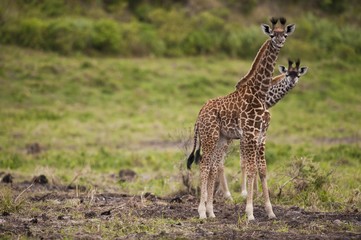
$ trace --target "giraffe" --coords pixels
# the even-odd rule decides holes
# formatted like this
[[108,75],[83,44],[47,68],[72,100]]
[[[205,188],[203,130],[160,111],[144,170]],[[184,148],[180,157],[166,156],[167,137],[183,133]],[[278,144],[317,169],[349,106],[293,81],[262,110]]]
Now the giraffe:
[[[292,60],[288,60],[288,68],[283,66],[279,66],[279,70],[281,74],[273,78],[266,99],[266,108],[268,109],[272,107],[278,103],[289,91],[295,87],[301,76],[307,73],[308,67],[300,67],[300,60],[297,60],[294,68]],[[232,200],[232,199],[224,173],[223,166],[218,171],[219,176],[220,186],[225,198]],[[242,179],[241,194],[245,198],[247,195],[246,184],[246,180],[245,163],[241,160]],[[257,182],[255,179],[254,185],[256,186]],[[254,186],[254,190],[258,189]]]
[[[248,220],[254,220],[253,209],[253,184],[257,167],[261,180],[264,194],[266,211],[269,218],[275,218],[269,197],[266,176],[266,164],[264,154],[264,143],[265,135],[270,118],[270,115],[266,108],[265,101],[272,79],[272,75],[277,57],[286,40],[287,36],[293,33],[295,28],[294,24],[285,26],[286,18],[280,18],[281,27],[276,27],[278,19],[271,18],[272,28],[266,24],[261,25],[264,33],[270,37],[262,46],[257,55],[252,65],[251,69],[238,83],[235,91],[225,96],[209,100],[200,110],[195,126],[194,147],[188,159],[188,166],[193,160],[197,142],[197,137],[199,137],[199,146],[202,147],[203,155],[200,161],[200,170],[201,190],[200,203],[198,209],[199,217],[202,219],[208,217],[215,217],[213,209],[213,201],[214,185],[218,169],[222,167],[224,159],[228,146],[233,139],[240,139],[240,146],[242,158],[245,159],[247,174],[247,186],[249,194],[247,196],[246,212]],[[200,157],[200,152],[196,150],[196,157]]]

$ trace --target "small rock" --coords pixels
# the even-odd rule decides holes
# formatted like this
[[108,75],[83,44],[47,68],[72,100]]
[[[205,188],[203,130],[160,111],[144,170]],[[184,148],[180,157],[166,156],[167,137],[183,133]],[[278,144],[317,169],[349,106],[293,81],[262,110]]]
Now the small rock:
[[339,226],[342,225],[342,221],[338,219],[337,219],[333,221],[333,223]]
[[69,220],[70,218],[70,216],[59,215],[57,219],[60,220]]
[[105,211],[100,214],[101,215],[111,215],[111,211],[109,210],[107,211]]
[[2,178],[2,182],[5,183],[12,183],[13,182],[13,178],[11,174],[7,174]]
[[41,175],[37,176],[33,178],[33,182],[37,184],[41,184],[44,185],[48,183],[48,180],[45,175]]
[[0,224],[2,224],[6,222],[4,219],[0,219]]
[[136,175],[136,174],[133,170],[129,169],[123,169],[119,171],[119,175],[120,181],[124,182],[129,181],[131,181],[135,179]]
[[29,221],[32,223],[38,223],[38,219],[37,218],[33,218]]
[[144,194],[144,198],[148,200],[153,201],[157,200],[157,198],[153,193],[147,192]]

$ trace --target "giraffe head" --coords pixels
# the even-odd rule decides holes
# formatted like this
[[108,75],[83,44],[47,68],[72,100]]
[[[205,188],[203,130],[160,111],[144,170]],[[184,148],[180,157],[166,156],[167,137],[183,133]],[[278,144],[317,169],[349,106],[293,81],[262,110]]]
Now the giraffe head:
[[309,67],[300,67],[300,60],[298,59],[295,64],[295,67],[293,67],[293,60],[292,62],[289,58],[288,63],[288,70],[287,68],[283,66],[279,66],[279,72],[280,70],[281,74],[285,74],[287,79],[290,83],[295,84],[298,82],[299,78],[307,72],[308,68]]
[[[295,29],[295,24],[290,24],[286,26],[286,19],[282,17],[280,18],[271,18],[270,20],[272,24],[272,27],[266,24],[262,24],[261,26],[264,33],[270,37],[272,42],[275,47],[279,48],[283,47],[287,37],[293,33]],[[280,22],[281,26],[276,26],[278,21]]]

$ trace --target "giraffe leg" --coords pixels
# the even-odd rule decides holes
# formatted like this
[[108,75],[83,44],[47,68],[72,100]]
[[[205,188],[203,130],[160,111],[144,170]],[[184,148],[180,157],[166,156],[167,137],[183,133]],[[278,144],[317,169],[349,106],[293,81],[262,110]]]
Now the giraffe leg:
[[226,177],[224,172],[224,168],[223,164],[219,166],[218,173],[219,178],[222,191],[224,195],[224,198],[233,201],[233,199],[229,190]]
[[[226,154],[226,151],[230,142],[230,140],[228,140],[222,137],[220,137],[216,147],[213,153],[213,158],[212,167],[210,171],[208,182],[208,195],[206,209],[208,216],[214,218],[215,216],[214,212],[213,211],[213,203],[214,187],[216,179],[216,178],[220,176],[218,174],[217,176],[218,170],[223,164],[224,158]],[[223,170],[222,176],[224,176],[224,172]],[[228,190],[228,185],[227,188]]]
[[208,215],[208,217],[213,218],[215,218],[215,215],[213,209],[213,202],[214,188],[215,182],[217,175],[218,168],[216,166],[212,166],[212,168],[211,168],[208,180],[207,192],[208,192],[206,204],[206,211]]
[[253,188],[254,186],[254,191],[256,194],[256,196],[259,196],[258,192],[259,186],[258,188],[259,183],[258,185],[258,179],[257,178],[258,172],[255,173],[254,183]]
[[198,209],[199,217],[201,219],[205,219],[206,217],[206,208],[207,190],[208,180],[209,176],[210,168],[205,160],[208,160],[207,156],[203,156],[203,157],[200,163],[200,183],[201,187],[200,192],[200,201]]
[[[247,180],[246,167],[246,163],[241,158],[241,178],[242,182],[241,189],[241,196],[245,198],[247,197]],[[257,171],[256,173],[256,177],[255,175],[253,187],[255,193],[258,195],[258,186],[257,175]]]
[[246,163],[244,159],[244,158],[241,157],[240,163],[241,167],[241,176],[242,180],[241,191],[241,196],[245,198],[247,197],[247,182],[246,167]]
[[[213,170],[214,159],[214,155],[219,139],[219,127],[218,122],[211,131],[207,131],[209,130],[200,128],[200,138],[202,143],[203,151],[203,156],[200,163],[201,190],[200,203],[198,209],[199,217],[202,219],[206,218],[206,211],[212,217],[214,216],[213,209],[213,203],[209,201],[211,195],[212,201],[213,201],[214,179],[218,175],[212,176],[217,173],[217,169]],[[211,184],[212,188],[208,186]]]
[[226,144],[223,146],[222,151],[223,153],[221,161],[218,168],[218,177],[220,182],[220,186],[222,191],[224,195],[224,198],[229,200],[233,201],[233,199],[229,190],[226,177],[224,171],[224,162],[228,147],[231,142],[231,140],[227,140]]
[[249,136],[245,136],[242,140],[242,146],[241,151],[242,157],[244,157],[246,162],[247,182],[247,189],[248,193],[247,196],[246,211],[247,217],[249,221],[255,220],[253,213],[253,201],[254,179],[256,175],[256,164],[257,150],[256,146],[257,144],[257,140],[253,138],[255,137],[251,135]]
[[260,141],[260,144],[258,148],[258,156],[257,163],[258,171],[260,178],[262,186],[263,193],[265,204],[265,209],[267,214],[270,219],[276,218],[276,217],[273,211],[269,196],[269,192],[267,182],[267,166],[265,156],[265,150],[266,132],[268,128],[270,121],[270,115],[268,111],[265,114],[264,119],[265,119],[262,133]]

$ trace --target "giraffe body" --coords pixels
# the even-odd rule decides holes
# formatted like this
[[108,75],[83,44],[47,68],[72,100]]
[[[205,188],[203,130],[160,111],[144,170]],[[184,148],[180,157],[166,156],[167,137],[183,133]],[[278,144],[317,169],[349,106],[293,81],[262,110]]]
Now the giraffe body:
[[[289,60],[289,65],[287,70],[284,66],[279,66],[279,70],[281,74],[273,78],[272,80],[270,89],[268,90],[268,94],[266,98],[266,108],[268,109],[272,107],[282,99],[289,91],[295,87],[300,77],[306,73],[308,68],[306,67],[299,67],[300,63],[299,59],[296,63],[296,67],[292,67],[293,62]],[[219,172],[219,176],[220,186],[225,198],[228,199],[232,199],[228,186],[226,178],[224,175],[223,167]],[[245,163],[241,159],[242,179],[241,196],[246,197],[247,196]],[[254,189],[256,192],[258,184],[257,180],[255,180],[254,185]],[[268,125],[265,125],[266,130],[268,127]],[[223,174],[223,176],[220,175]]]
[[[262,46],[257,55],[250,72],[237,84],[237,89],[233,92],[226,96],[210,100],[204,105],[199,114],[195,127],[198,133],[200,144],[203,150],[203,155],[200,161],[201,195],[198,210],[200,218],[215,217],[213,210],[213,202],[214,184],[217,177],[218,168],[222,173],[224,159],[228,146],[233,139],[240,139],[241,155],[245,162],[247,177],[247,187],[248,193],[247,198],[246,213],[249,220],[254,220],[253,211],[253,185],[257,170],[261,179],[265,201],[265,208],[269,218],[275,218],[269,198],[266,176],[266,164],[264,154],[265,136],[270,120],[270,115],[267,109],[265,102],[272,78],[275,62],[288,34],[291,34],[294,30],[294,25],[289,25],[284,29],[274,27],[278,20],[272,19],[273,26],[272,31],[268,25],[262,25],[263,31],[272,38],[266,41]],[[283,26],[286,20],[282,18],[281,22]],[[188,163],[194,151],[194,149],[188,161]]]

